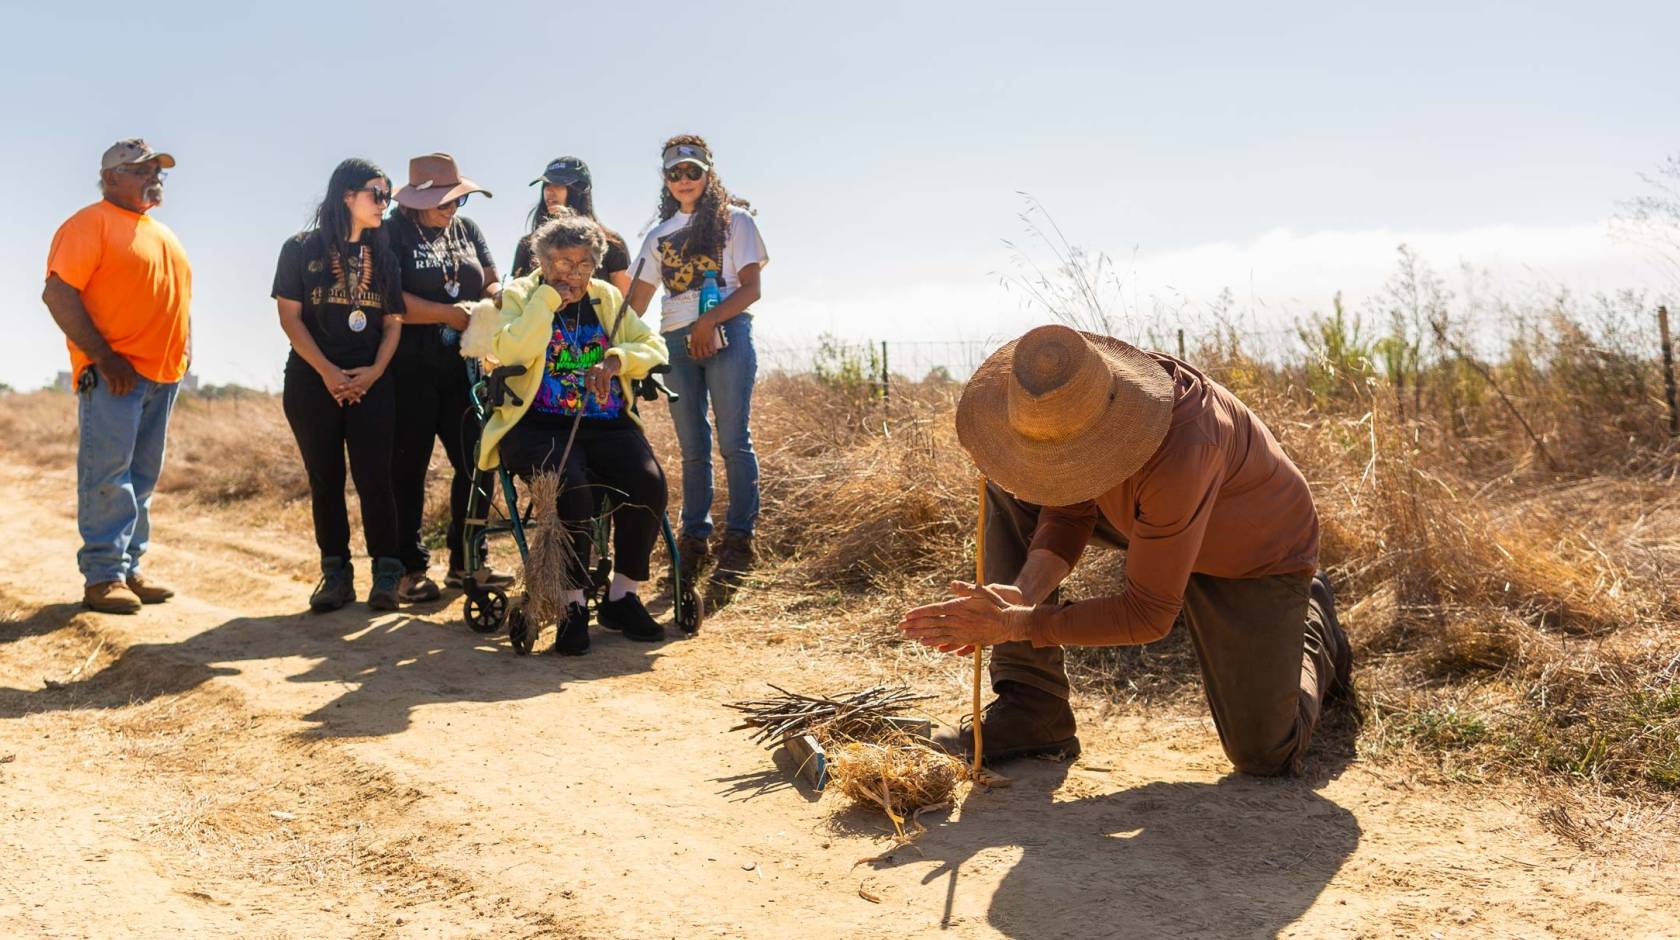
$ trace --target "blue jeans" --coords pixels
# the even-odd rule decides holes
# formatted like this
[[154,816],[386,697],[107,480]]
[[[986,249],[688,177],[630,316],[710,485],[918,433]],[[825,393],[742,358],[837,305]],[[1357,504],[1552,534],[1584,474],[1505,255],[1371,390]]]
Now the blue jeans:
[[149,542],[149,504],[163,464],[167,426],[178,391],[178,383],[159,383],[141,377],[127,396],[112,395],[102,378],[91,390],[78,393],[79,444],[77,466],[78,526],[84,544],[78,553],[78,565],[87,585],[117,581],[136,575]]
[[669,387],[680,397],[670,408],[683,459],[681,534],[706,539],[712,532],[711,506],[713,501],[712,430],[708,422],[708,402],[716,417],[718,444],[725,464],[728,503],[725,525],[728,531],[752,535],[759,508],[759,467],[749,431],[751,399],[757,366],[750,315],[740,315],[723,324],[728,346],[706,360],[695,360],[687,351],[688,327],[664,334],[669,350],[671,371],[667,378]]

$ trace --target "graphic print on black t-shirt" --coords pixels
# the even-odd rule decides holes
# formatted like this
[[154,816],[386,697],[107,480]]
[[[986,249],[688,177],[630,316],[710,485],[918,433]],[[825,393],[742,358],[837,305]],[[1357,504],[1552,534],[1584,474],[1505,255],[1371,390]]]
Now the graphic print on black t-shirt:
[[[482,232],[472,220],[457,215],[445,229],[425,228],[406,216],[400,214],[387,222],[392,243],[400,267],[403,290],[428,301],[450,305],[463,301],[477,301],[484,296],[487,272],[494,269],[494,262]],[[454,356],[454,333],[441,324],[405,324],[397,355],[403,359],[424,352]],[[452,280],[456,287],[454,295],[447,289]]]
[[375,273],[382,267],[391,286],[389,293],[379,291],[380,277],[371,271],[366,287],[346,276],[334,277],[333,265],[317,232],[288,239],[281,252],[270,296],[300,302],[303,323],[325,356],[335,365],[349,369],[373,364],[383,335],[383,316],[404,313],[394,257],[388,250],[377,254],[370,251],[367,258]]
[[707,255],[697,254],[687,259],[683,258],[683,248],[689,237],[691,229],[686,227],[658,239],[657,255],[661,268],[661,278],[669,294],[676,295],[701,286],[706,271],[716,272],[719,289],[728,289],[722,269],[718,261]]
[[585,386],[584,378],[589,369],[603,361],[611,343],[593,310],[592,302],[587,298],[556,312],[550,342],[546,353],[542,381],[530,409],[542,415],[573,417],[581,411],[585,419],[621,419],[625,412],[625,404],[620,385],[616,380],[611,383],[608,395],[604,397],[592,394]]

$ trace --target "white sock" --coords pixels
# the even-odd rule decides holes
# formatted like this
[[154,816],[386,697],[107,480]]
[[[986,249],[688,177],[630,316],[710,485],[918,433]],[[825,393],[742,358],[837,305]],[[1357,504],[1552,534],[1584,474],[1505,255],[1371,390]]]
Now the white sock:
[[585,596],[583,590],[568,590],[564,592],[564,599],[567,606],[575,604],[582,606],[585,602]]
[[609,601],[618,601],[628,594],[637,592],[640,583],[621,574],[615,573],[612,581],[609,587],[608,596]]

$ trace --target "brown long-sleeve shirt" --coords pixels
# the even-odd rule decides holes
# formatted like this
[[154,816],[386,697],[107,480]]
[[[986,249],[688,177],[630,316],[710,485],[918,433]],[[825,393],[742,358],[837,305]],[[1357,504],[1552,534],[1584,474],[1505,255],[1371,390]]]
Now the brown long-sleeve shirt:
[[1155,455],[1136,473],[1091,502],[1042,510],[1030,548],[1050,550],[1073,566],[1089,542],[1100,514],[1127,541],[1126,586],[1123,594],[1061,606],[1041,605],[1034,609],[1027,626],[1028,638],[1035,646],[1146,644],[1167,635],[1181,607],[1184,590],[1192,572],[1237,579],[1316,570],[1318,543],[1318,520],[1307,482],[1261,420],[1225,388],[1169,355],[1151,353],[1176,381],[1171,426]]

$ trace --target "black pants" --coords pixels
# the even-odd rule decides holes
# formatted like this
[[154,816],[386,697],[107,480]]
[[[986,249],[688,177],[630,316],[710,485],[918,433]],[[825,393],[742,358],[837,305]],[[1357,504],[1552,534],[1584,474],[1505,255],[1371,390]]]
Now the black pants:
[[316,372],[295,355],[288,362],[284,377],[283,409],[299,447],[309,481],[316,541],[322,556],[350,560],[350,534],[345,497],[345,454],[348,449],[350,471],[360,501],[365,542],[373,558],[398,557],[397,516],[391,485],[391,464],[395,403],[393,383],[387,375],[380,378],[357,405],[339,405]]
[[574,584],[584,584],[581,565],[590,556],[592,530],[599,496],[604,493],[612,502],[614,571],[636,581],[649,581],[649,561],[667,505],[668,494],[665,476],[642,431],[636,427],[593,428],[587,419],[582,423],[564,469],[558,466],[566,445],[567,431],[516,425],[500,444],[502,465],[510,471],[525,477],[539,470],[560,470],[562,483],[557,509],[560,520],[571,530],[579,569],[571,573]]
[[421,535],[424,512],[426,483],[434,442],[441,441],[452,470],[450,493],[450,519],[446,538],[451,572],[465,568],[465,555],[462,542],[468,499],[473,480],[479,428],[471,408],[469,383],[463,361],[452,350],[424,351],[397,358],[390,369],[395,387],[395,443],[392,475],[401,543],[400,556],[408,572],[426,572],[431,559]]

